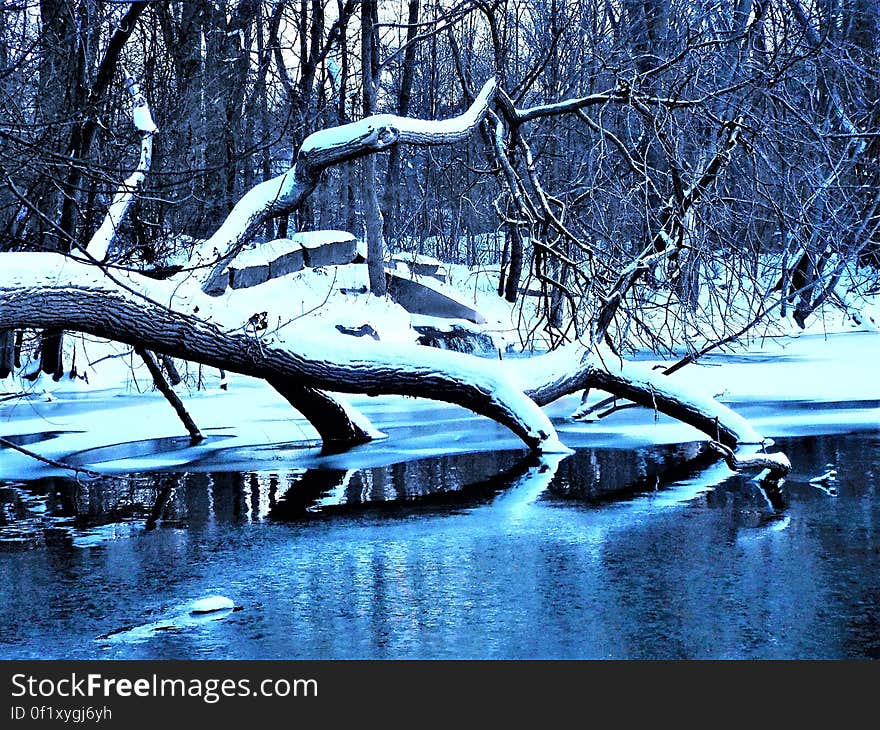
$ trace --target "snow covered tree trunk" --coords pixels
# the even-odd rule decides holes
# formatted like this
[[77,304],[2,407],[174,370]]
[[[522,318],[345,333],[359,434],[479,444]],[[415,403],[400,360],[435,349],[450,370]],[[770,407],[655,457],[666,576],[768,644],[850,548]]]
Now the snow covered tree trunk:
[[[685,384],[639,364],[626,361],[602,346],[584,354],[584,348],[577,346],[544,357],[550,363],[562,363],[561,367],[542,366],[540,357],[527,366],[532,375],[524,375],[527,395],[540,405],[546,405],[566,395],[590,388],[596,388],[654,410],[694,427],[715,440],[729,447],[747,443],[762,443],[764,439],[746,420],[724,405]],[[578,409],[572,416],[577,419],[582,409]]]
[[451,144],[467,139],[478,126],[487,113],[496,92],[496,82],[490,78],[467,111],[454,118],[437,121],[428,121],[385,114],[373,115],[356,122],[318,131],[308,136],[299,149],[295,163],[289,170],[270,180],[255,186],[242,197],[216,232],[193,252],[193,263],[212,267],[202,287],[206,293],[217,295],[226,290],[222,274],[228,263],[258,232],[267,220],[298,208],[313,191],[322,172],[331,166],[386,150],[398,143],[426,146]]
[[[76,330],[128,343],[151,359],[151,351],[265,379],[315,426],[328,451],[371,439],[374,432],[341,400],[323,391],[425,397],[460,405],[509,427],[533,451],[563,450],[551,423],[539,406],[576,391],[595,386],[698,427],[716,441],[729,446],[761,440],[748,424],[723,406],[663,376],[625,362],[600,344],[623,296],[649,267],[670,253],[649,247],[623,271],[595,321],[590,344],[562,353],[570,358],[558,369],[557,354],[535,359],[533,380],[517,388],[513,374],[493,361],[428,348],[350,339],[338,340],[326,333],[286,340],[283,329],[264,336],[247,327],[249,319],[234,307],[235,294],[220,300],[205,295],[226,292],[224,269],[231,260],[273,216],[297,209],[313,190],[322,171],[331,166],[364,157],[372,188],[367,225],[382,239],[372,154],[398,144],[441,145],[467,139],[487,115],[497,90],[494,81],[487,82],[464,115],[441,121],[424,121],[389,115],[368,115],[362,121],[310,134],[299,148],[294,166],[278,177],[255,186],[243,196],[214,234],[195,249],[190,264],[213,267],[200,289],[188,274],[162,281],[93,266],[54,254],[0,253],[0,331],[25,327]],[[123,184],[101,229],[84,250],[94,258],[103,258],[141,178],[132,177]],[[142,153],[137,176],[148,169],[154,126],[133,84],[135,126],[142,132]],[[689,205],[716,175],[714,165],[737,137],[733,131],[684,201]],[[382,246],[369,258],[378,271],[374,293],[385,285]],[[515,122],[523,123],[531,112],[518,112],[508,101]],[[522,139],[519,144],[532,172],[531,151]],[[502,122],[496,118],[496,144],[503,139]],[[514,299],[519,276],[507,277]],[[152,359],[154,379],[165,381]],[[540,184],[532,180],[539,198],[544,199]],[[373,88],[373,78],[365,78],[368,95]],[[515,195],[519,185],[515,178],[509,192]],[[512,250],[511,267],[515,268],[517,252]],[[507,162],[503,147],[499,159]]]
[[142,133],[140,157],[135,171],[123,182],[115,196],[102,223],[85,247],[86,254],[95,261],[103,261],[107,256],[111,245],[116,238],[118,230],[132,203],[136,192],[150,168],[152,159],[153,136],[158,130],[152,118],[149,107],[136,82],[132,77],[126,76],[126,87],[133,100],[132,116],[133,124]]
[[714,441],[710,443],[710,447],[722,455],[729,468],[734,471],[740,471],[748,469],[757,469],[764,470],[762,481],[768,481],[777,482],[788,474],[791,470],[791,464],[787,456],[782,453],[737,455],[731,448]]
[[[507,426],[533,451],[561,450],[554,427],[540,408],[497,369],[495,362],[419,346],[393,346],[364,338],[336,347],[325,335],[311,339],[297,338],[296,343],[264,342],[246,332],[242,322],[222,321],[225,310],[212,309],[214,300],[196,291],[187,291],[179,281],[155,281],[133,273],[123,281],[108,277],[101,269],[54,254],[1,253],[0,258],[0,329],[61,327],[104,337],[180,358],[264,379],[275,385],[287,378],[307,388],[374,395],[393,394],[426,397],[460,405]],[[174,302],[173,308],[162,302]]]

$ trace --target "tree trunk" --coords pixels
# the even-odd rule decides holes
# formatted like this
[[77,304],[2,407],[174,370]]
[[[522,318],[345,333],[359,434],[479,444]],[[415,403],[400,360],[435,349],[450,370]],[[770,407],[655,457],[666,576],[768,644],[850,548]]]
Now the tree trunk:
[[504,296],[509,303],[516,303],[519,293],[519,285],[522,275],[524,260],[524,251],[521,231],[518,225],[514,223],[508,225],[506,231],[506,247],[509,251],[509,264],[506,277]]
[[[416,47],[415,39],[418,29],[420,0],[409,0],[406,39],[406,47],[402,66],[397,108],[397,114],[405,118],[409,113],[415,67]],[[389,235],[389,227],[397,224],[400,191],[402,187],[400,157],[400,147],[393,147],[389,155],[382,201],[383,235],[387,239]]]
[[351,411],[341,402],[314,388],[302,386],[289,377],[273,377],[266,379],[287,401],[309,421],[322,438],[323,453],[335,453],[359,444],[369,442],[373,437],[369,429],[355,419]]
[[41,370],[45,373],[50,374],[55,381],[60,380],[63,375],[64,366],[63,363],[63,329],[58,327],[54,327],[44,330],[41,336]]
[[[539,406],[593,385],[689,423],[726,446],[763,441],[743,418],[713,400],[639,364],[625,362],[606,349],[584,353],[583,347],[571,347],[567,368],[560,371],[547,368],[560,362],[558,353],[535,359],[527,366],[533,369],[527,393],[515,385],[512,377],[530,377],[504,371],[497,362],[430,348],[359,340],[346,343],[346,349],[328,347],[325,338],[297,338],[296,345],[264,342],[244,332],[239,323],[223,320],[227,307],[215,308],[213,299],[179,281],[160,282],[132,274],[123,285],[108,278],[100,269],[51,254],[0,253],[0,329],[64,327],[267,380],[310,419],[328,444],[359,442],[368,435],[340,405],[333,405],[328,395],[312,393],[308,389],[379,395],[396,394],[430,398],[460,405],[509,427],[535,452],[561,449],[553,426]],[[185,311],[175,311],[158,303],[171,300],[186,302]],[[199,318],[186,311],[199,311]]]
[[0,380],[7,377],[14,371],[15,357],[15,330],[2,330],[0,333]]
[[419,346],[392,346],[386,343],[357,341],[348,343],[345,351],[328,347],[321,337],[309,342],[299,338],[295,347],[265,343],[244,332],[241,323],[222,323],[223,311],[213,307],[214,300],[196,291],[187,292],[187,311],[199,311],[199,317],[162,306],[157,301],[181,301],[181,281],[156,281],[132,273],[124,287],[110,279],[98,268],[76,263],[54,254],[13,254],[0,254],[0,330],[23,327],[48,328],[62,327],[108,338],[142,348],[275,382],[287,378],[308,388],[375,395],[394,394],[433,398],[462,406],[507,426],[535,451],[561,449],[551,422],[535,403],[498,374],[495,362]]
[[[363,162],[362,187],[363,211],[366,230],[368,270],[371,293],[378,297],[384,297],[387,289],[384,264],[385,250],[382,216],[379,205],[375,156],[369,156]],[[365,0],[361,3],[362,9],[361,26],[363,115],[365,119],[375,113],[376,105],[378,62],[378,34],[376,26],[378,22],[378,3],[374,0]]]

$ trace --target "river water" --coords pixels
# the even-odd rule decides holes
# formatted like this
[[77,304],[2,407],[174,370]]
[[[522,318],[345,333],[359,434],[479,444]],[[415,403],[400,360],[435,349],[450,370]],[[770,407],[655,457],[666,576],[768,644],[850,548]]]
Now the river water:
[[[82,483],[62,477],[0,482],[0,657],[5,658],[873,658],[880,656],[880,428],[862,424],[819,435],[807,433],[776,439],[796,467],[779,492],[764,490],[747,475],[733,475],[695,443],[640,445],[608,439],[601,447],[580,446],[573,456],[538,459],[511,448],[358,467],[280,468],[261,460],[254,471],[197,469],[124,474]],[[204,614],[191,614],[192,602],[212,596],[227,597],[236,608]],[[832,469],[838,473],[821,485],[808,481]]]

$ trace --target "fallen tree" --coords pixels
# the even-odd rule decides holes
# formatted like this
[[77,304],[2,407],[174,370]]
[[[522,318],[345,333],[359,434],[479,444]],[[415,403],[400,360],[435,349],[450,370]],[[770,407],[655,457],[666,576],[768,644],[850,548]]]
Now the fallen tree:
[[[236,291],[226,291],[222,270],[269,218],[301,206],[327,167],[406,143],[418,145],[449,144],[469,136],[492,112],[498,92],[494,80],[488,81],[464,115],[432,122],[381,115],[313,134],[305,140],[293,166],[281,176],[257,185],[244,195],[215,234],[194,249],[190,267],[163,281],[100,263],[149,163],[149,145],[154,128],[141,109],[142,153],[137,172],[123,185],[100,232],[76,254],[0,252],[0,331],[33,328],[75,330],[128,344],[143,352],[150,351],[265,379],[314,425],[328,450],[368,441],[375,435],[367,420],[330,392],[376,395],[393,394],[430,398],[460,405],[509,427],[533,452],[565,451],[541,406],[585,388],[595,387],[655,409],[693,426],[727,447],[763,440],[742,418],[717,402],[624,360],[604,345],[605,332],[627,292],[644,272],[676,250],[664,246],[671,237],[664,228],[624,272],[598,312],[589,339],[530,362],[525,382],[496,362],[416,345],[405,346],[321,332],[309,337],[288,337],[283,326],[268,334],[248,325],[254,315],[235,306]],[[735,125],[710,162],[709,177],[713,179],[736,139]],[[280,305],[266,301],[266,310]],[[700,179],[705,189],[712,181]]]
[[287,378],[304,388],[376,395],[395,394],[429,397],[461,405],[506,425],[531,448],[538,451],[559,448],[553,425],[536,404],[499,374],[493,363],[460,354],[413,345],[393,347],[364,338],[335,348],[322,333],[310,341],[286,342],[281,335],[274,342],[256,337],[245,329],[246,321],[232,321],[223,315],[228,306],[214,307],[210,297],[192,289],[184,296],[177,280],[157,282],[137,274],[109,275],[102,268],[53,253],[0,254],[0,327],[5,329],[58,327],[83,332],[262,379],[280,387],[310,421],[321,423],[320,433],[330,440],[347,440],[343,431],[359,432],[349,416],[339,433],[325,423],[327,399],[287,391],[281,383]]

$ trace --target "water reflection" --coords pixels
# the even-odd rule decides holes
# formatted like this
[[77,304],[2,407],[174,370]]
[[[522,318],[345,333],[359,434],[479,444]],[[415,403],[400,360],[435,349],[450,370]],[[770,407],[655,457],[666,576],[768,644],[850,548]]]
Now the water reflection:
[[0,485],[0,550],[28,549],[46,545],[89,546],[162,527],[197,527],[209,524],[236,524],[302,521],[376,509],[391,516],[430,511],[467,511],[485,504],[511,511],[540,500],[552,504],[594,508],[666,493],[674,503],[720,486],[706,498],[710,507],[735,501],[743,525],[757,526],[779,516],[785,510],[784,492],[770,491],[745,477],[731,475],[700,442],[629,450],[584,449],[570,456],[537,457],[515,452],[488,452],[431,458],[360,469],[317,468],[256,472],[154,472],[81,481],[61,476],[25,482],[10,482]]
[[689,443],[639,449],[624,452],[604,450],[584,450],[562,464],[557,478],[551,488],[553,495],[560,499],[594,504],[621,499],[659,490],[674,482],[694,477],[719,460],[700,442]]
[[[138,474],[81,483],[66,478],[0,484],[0,538],[9,553],[0,555],[0,657],[144,658],[572,657],[880,657],[880,495],[877,491],[880,437],[864,434],[779,441],[796,466],[776,499],[747,475],[732,475],[722,463],[708,461],[697,444],[636,450],[585,449],[567,458],[534,459],[517,452],[471,454],[356,469],[288,469],[276,471]],[[217,620],[195,621],[185,607],[208,595],[224,595],[242,608]],[[838,473],[838,496],[832,497],[809,482],[831,468]]]

